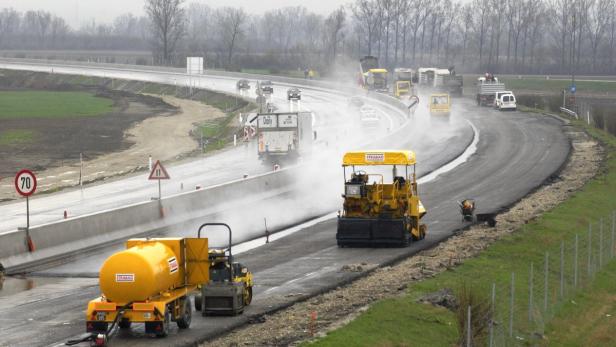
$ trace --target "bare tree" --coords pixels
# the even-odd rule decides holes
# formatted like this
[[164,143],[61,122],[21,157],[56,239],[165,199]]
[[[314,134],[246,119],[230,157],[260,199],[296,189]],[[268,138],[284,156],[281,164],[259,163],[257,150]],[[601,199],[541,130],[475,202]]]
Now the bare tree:
[[326,37],[329,42],[331,53],[332,51],[331,60],[332,62],[335,61],[337,54],[337,49],[340,42],[340,35],[346,20],[346,14],[343,7],[340,7],[329,15],[325,21],[326,31]]
[[367,35],[366,39],[368,56],[372,54],[372,46],[375,39],[376,31],[378,28],[379,21],[378,14],[378,7],[377,0],[357,0],[351,7],[354,19],[360,23],[360,27],[364,30]]
[[0,13],[0,46],[5,45],[5,41],[11,36],[16,34],[19,28],[21,17],[18,12],[11,8],[7,9],[5,7]]
[[600,46],[609,29],[610,15],[614,14],[612,9],[614,5],[613,0],[595,0],[591,5],[589,11],[589,19],[586,23],[586,27],[588,31],[588,36],[592,54],[592,67],[593,73],[596,69],[596,63],[599,46]]
[[185,11],[182,7],[184,0],[146,0],[145,6],[145,10],[149,17],[151,22],[153,33],[153,47],[156,53],[160,55],[162,64],[166,65],[170,64],[178,42],[185,33]]
[[228,67],[232,66],[232,61],[233,55],[239,40],[244,36],[244,25],[247,19],[247,15],[242,8],[225,7],[218,10],[216,15],[217,21],[217,25],[222,44],[227,53],[227,58],[226,62]]

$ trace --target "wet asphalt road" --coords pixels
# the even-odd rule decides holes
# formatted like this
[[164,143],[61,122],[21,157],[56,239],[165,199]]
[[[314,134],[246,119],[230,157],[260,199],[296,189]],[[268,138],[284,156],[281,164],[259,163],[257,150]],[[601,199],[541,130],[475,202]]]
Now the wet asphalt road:
[[[412,254],[436,244],[464,226],[460,219],[456,201],[468,197],[477,199],[479,212],[490,212],[502,209],[518,200],[545,181],[563,165],[569,153],[569,143],[562,131],[562,124],[555,119],[517,112],[503,113],[488,109],[474,107],[469,101],[453,100],[457,109],[450,120],[422,120],[410,125],[408,136],[392,137],[395,146],[417,149],[420,169],[422,165],[438,167],[437,160],[431,162],[430,158],[454,158],[468,145],[473,135],[466,122],[470,121],[479,131],[476,153],[456,168],[420,186],[420,196],[428,211],[426,221],[429,226],[429,233],[426,239],[403,249],[338,249],[335,240],[336,219],[328,219],[273,242],[240,254],[237,259],[250,267],[254,274],[256,284],[254,301],[243,316],[210,318],[194,317],[191,329],[183,331],[173,329],[170,337],[160,340],[141,336],[141,328],[137,325],[132,332],[123,332],[111,342],[115,346],[185,346],[206,339],[245,322],[250,316],[257,315],[291,303],[301,297],[312,295],[350,280],[359,274],[339,271],[343,265],[364,262],[381,265]],[[57,345],[84,331],[84,312],[87,301],[99,295],[95,279],[68,278],[5,297],[0,297],[0,345],[20,346]],[[70,275],[71,271],[95,268],[114,248],[110,247],[87,259],[76,259],[72,262],[43,272],[47,275]],[[323,203],[334,211],[341,202],[338,192],[335,197]],[[303,208],[303,200],[297,200],[288,209]],[[341,177],[336,180],[334,184],[342,183]],[[422,152],[430,154],[421,158]]]

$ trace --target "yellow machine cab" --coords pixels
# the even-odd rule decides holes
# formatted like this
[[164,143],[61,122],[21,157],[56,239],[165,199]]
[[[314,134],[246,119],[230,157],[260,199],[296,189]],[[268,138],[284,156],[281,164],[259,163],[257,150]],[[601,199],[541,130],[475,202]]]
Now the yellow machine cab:
[[[407,246],[412,240],[419,240],[424,239],[427,227],[419,221],[427,212],[419,199],[416,180],[416,158],[414,152],[407,150],[375,150],[371,151],[355,151],[344,154],[342,164],[345,178],[343,210],[338,219],[337,242],[340,247],[359,245],[392,245]],[[387,166],[391,167],[391,176],[388,171]]]
[[429,101],[429,107],[430,115],[443,115],[448,116],[450,113],[451,104],[451,100],[449,94],[444,93],[442,94],[431,94]]

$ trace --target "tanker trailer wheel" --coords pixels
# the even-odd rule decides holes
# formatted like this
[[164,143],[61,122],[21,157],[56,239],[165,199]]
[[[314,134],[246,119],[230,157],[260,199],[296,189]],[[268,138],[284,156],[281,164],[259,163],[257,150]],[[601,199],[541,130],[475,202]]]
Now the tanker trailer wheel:
[[186,329],[190,326],[192,318],[192,308],[190,302],[190,298],[186,297],[182,305],[180,316],[176,321],[178,328],[182,329]]
[[250,304],[252,300],[252,287],[248,287],[244,289],[244,305],[246,306],[250,305]]
[[166,307],[164,315],[164,319],[162,323],[162,331],[158,333],[156,333],[156,337],[162,338],[168,336],[171,320],[171,309],[168,307]]

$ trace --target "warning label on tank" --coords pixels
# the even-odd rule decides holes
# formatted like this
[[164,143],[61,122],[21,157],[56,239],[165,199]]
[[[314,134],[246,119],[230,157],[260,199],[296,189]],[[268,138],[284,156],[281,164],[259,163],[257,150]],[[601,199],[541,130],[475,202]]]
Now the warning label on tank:
[[125,274],[116,274],[116,282],[134,282],[135,280],[135,275],[132,273],[127,273]]
[[368,162],[384,162],[384,153],[366,153],[365,156],[365,161]]
[[179,267],[178,264],[176,257],[173,257],[168,259],[169,269],[171,274],[177,272]]

